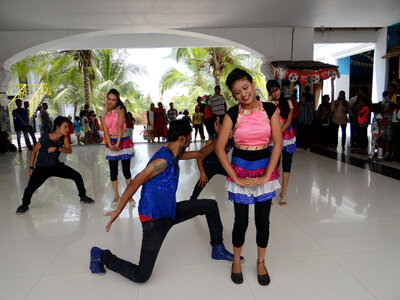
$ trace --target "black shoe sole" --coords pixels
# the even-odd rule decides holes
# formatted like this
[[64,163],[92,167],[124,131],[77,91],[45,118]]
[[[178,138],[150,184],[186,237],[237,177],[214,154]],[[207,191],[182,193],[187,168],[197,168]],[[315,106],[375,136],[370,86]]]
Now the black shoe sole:
[[25,214],[29,209],[29,207],[27,210],[23,211],[16,211],[16,214],[19,215]]

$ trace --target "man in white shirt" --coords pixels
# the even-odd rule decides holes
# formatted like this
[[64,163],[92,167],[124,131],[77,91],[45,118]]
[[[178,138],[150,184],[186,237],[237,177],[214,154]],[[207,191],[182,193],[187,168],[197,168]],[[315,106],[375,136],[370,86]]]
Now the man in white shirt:
[[224,97],[220,94],[221,90],[220,86],[216,86],[215,89],[215,94],[211,97],[210,102],[211,100],[212,110],[214,119],[214,123],[216,120],[218,116],[221,125],[223,123],[223,119],[225,115],[227,108],[226,103]]

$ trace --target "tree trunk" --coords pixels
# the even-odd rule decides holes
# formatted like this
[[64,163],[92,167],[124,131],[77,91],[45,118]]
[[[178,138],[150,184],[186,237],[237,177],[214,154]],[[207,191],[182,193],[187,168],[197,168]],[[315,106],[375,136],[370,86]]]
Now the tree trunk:
[[83,70],[84,88],[85,104],[90,105],[90,92],[89,81],[89,77],[88,66],[85,64],[84,63]]
[[75,116],[77,116],[77,113],[76,115],[77,111],[77,107],[78,103],[76,102],[74,102],[74,114],[73,121],[75,121]]
[[215,86],[220,86],[220,77],[221,76],[215,75]]

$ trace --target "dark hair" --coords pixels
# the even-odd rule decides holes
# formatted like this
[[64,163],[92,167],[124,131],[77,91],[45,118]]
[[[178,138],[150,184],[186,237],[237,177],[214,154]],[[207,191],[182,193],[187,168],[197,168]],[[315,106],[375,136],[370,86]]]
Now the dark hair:
[[216,85],[214,89],[214,90],[219,89],[221,89],[220,86],[221,85]]
[[322,96],[322,100],[323,102],[326,98],[330,98],[331,97],[327,94],[326,94]]
[[89,105],[87,104],[85,104],[84,107],[85,110],[89,109]]
[[[281,91],[279,100],[278,105],[280,112],[281,117],[285,119],[287,119],[289,115],[290,111],[289,105],[287,100],[284,96],[284,93]],[[279,88],[281,90],[279,83],[275,80],[268,80],[266,87],[267,87],[268,93],[270,93],[273,87]]]
[[53,132],[56,130],[56,127],[59,127],[65,122],[69,124],[70,124],[70,120],[66,117],[62,116],[57,116],[54,121]]
[[189,114],[189,112],[186,108],[183,112],[184,115],[186,113]]
[[236,68],[232,71],[231,71],[227,77],[226,81],[226,85],[227,85],[230,91],[232,91],[232,87],[234,83],[238,80],[246,78],[249,82],[253,83],[253,79],[251,75],[242,69]]
[[22,100],[20,99],[16,99],[15,102],[16,104],[21,103],[22,103]]
[[372,106],[372,110],[376,113],[381,113],[381,103],[374,103]]
[[80,117],[79,116],[75,116],[75,121],[80,121]]
[[183,120],[176,120],[172,122],[171,122],[169,126],[168,133],[168,138],[169,142],[172,142],[177,141],[180,136],[188,136],[191,132],[192,130],[190,125],[187,121]]
[[364,96],[369,98],[369,92],[367,87],[366,86],[362,86],[359,88],[362,93],[363,91]]
[[363,103],[368,106],[369,98],[367,97],[361,97],[360,102],[360,104]]
[[119,107],[123,108],[125,111],[126,113],[126,109],[123,103],[120,98],[120,92],[119,94],[118,90],[114,89],[109,89],[111,90],[107,93],[107,97],[110,94],[112,94],[116,96],[117,98],[117,103],[115,107],[112,109],[115,109]]
[[383,97],[387,97],[388,95],[388,91],[385,90],[382,94]]

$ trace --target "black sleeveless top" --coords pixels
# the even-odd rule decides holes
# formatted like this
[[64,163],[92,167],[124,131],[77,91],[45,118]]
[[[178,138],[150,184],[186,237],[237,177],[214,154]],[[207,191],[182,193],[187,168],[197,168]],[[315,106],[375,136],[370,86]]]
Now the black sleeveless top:
[[53,166],[59,163],[59,159],[60,151],[57,150],[51,153],[48,153],[48,149],[51,147],[62,147],[64,142],[64,136],[62,136],[59,140],[55,141],[51,140],[48,133],[44,133],[40,138],[39,141],[41,145],[41,148],[39,149],[37,158],[36,162],[36,166],[41,166],[48,167]]

